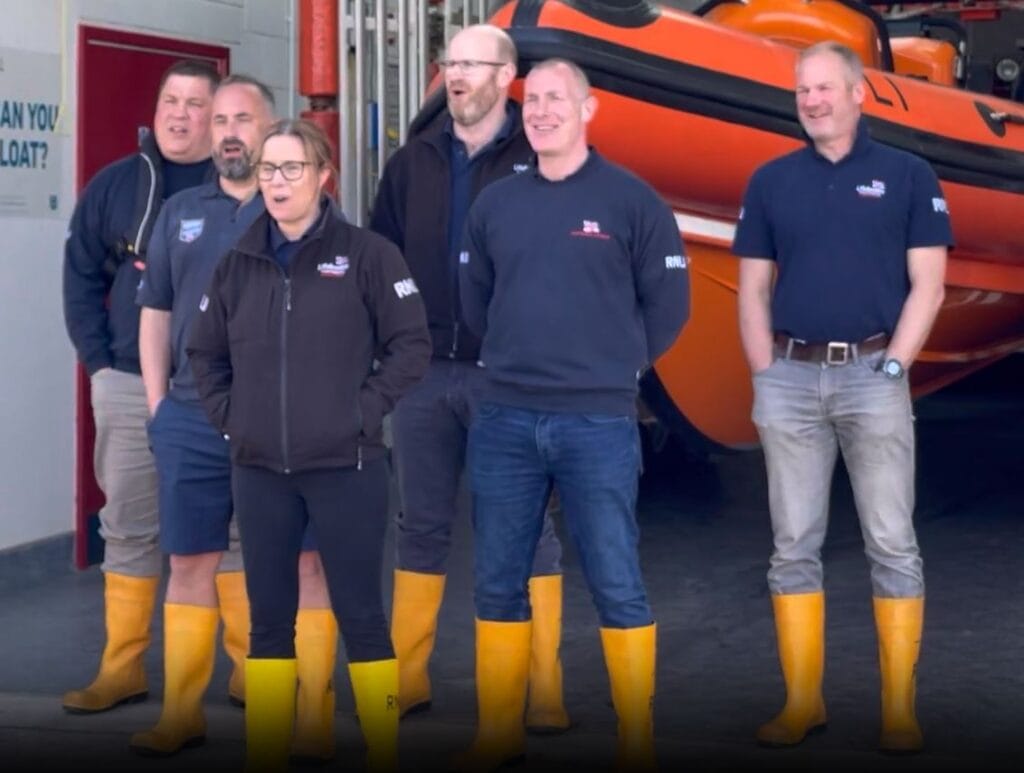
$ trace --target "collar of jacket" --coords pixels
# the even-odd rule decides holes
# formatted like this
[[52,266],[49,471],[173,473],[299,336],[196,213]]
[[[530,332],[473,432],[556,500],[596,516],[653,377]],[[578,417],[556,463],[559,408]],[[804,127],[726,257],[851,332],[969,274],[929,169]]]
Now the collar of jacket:
[[[445,131],[445,126],[451,115],[445,106],[425,127],[416,138],[428,144],[433,147],[447,159],[450,137]],[[494,140],[493,147],[497,150],[523,134],[520,104],[509,97],[506,104],[512,119],[511,130],[505,135]]]
[[[264,211],[241,238],[235,248],[239,252],[252,256],[263,257],[273,260],[273,251],[270,244],[269,213]],[[332,197],[324,194],[321,199],[321,213],[318,220],[312,230],[303,238],[307,243],[321,240],[333,226],[346,223],[345,217]]]

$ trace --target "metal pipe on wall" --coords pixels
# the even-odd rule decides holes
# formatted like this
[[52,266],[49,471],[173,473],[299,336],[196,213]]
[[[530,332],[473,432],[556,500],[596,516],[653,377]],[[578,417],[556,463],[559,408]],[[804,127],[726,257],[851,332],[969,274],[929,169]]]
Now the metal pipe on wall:
[[354,187],[351,183],[351,172],[354,162],[354,154],[351,140],[353,128],[353,106],[351,98],[351,67],[349,53],[349,34],[351,29],[349,7],[353,4],[353,0],[343,0],[339,5],[336,23],[338,31],[338,48],[340,79],[339,84],[339,107],[340,117],[338,138],[341,181],[339,196],[342,208],[348,217],[352,217],[356,210]]
[[403,145],[406,140],[410,109],[409,100],[410,100],[408,56],[408,43],[409,37],[408,0],[398,0],[396,38],[398,46],[398,122],[399,144]]
[[387,156],[387,106],[388,102],[386,76],[387,30],[385,8],[386,0],[375,0],[375,37],[376,79],[376,125],[377,175],[382,174]]
[[353,0],[354,24],[354,50],[355,72],[354,97],[355,113],[354,129],[355,143],[355,208],[348,214],[358,226],[364,224],[365,179],[366,173],[366,120],[365,25],[365,8],[362,0]]

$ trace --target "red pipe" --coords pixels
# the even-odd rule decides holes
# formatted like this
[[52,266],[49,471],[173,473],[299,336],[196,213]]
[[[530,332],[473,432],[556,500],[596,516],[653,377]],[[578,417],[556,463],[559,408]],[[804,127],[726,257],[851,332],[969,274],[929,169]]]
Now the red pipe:
[[[310,99],[310,109],[302,112],[301,117],[315,123],[323,129],[330,143],[334,168],[340,172],[339,153],[339,114],[337,110],[337,100],[339,89],[338,0],[300,0],[299,11],[299,92]],[[333,178],[328,184],[328,191],[337,197],[339,191],[338,178]]]
[[336,98],[339,90],[338,25],[338,0],[300,0],[299,49],[299,92],[310,98]]

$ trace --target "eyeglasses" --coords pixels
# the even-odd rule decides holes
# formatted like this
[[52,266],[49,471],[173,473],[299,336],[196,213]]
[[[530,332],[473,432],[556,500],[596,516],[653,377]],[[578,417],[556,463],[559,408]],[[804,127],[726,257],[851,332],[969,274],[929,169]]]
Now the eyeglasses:
[[437,62],[438,66],[444,70],[460,70],[465,73],[473,72],[484,66],[489,66],[498,67],[505,66],[506,62],[489,61],[468,59],[466,60],[460,60],[444,59]]
[[273,180],[275,174],[279,169],[285,181],[297,181],[302,177],[305,165],[314,166],[314,162],[298,161],[286,161],[279,165],[266,162],[257,163],[256,168],[258,180],[268,182]]

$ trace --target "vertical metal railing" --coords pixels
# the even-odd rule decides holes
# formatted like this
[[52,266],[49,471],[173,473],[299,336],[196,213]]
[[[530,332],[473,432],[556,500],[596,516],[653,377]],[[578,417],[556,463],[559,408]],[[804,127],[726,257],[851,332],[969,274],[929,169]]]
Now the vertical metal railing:
[[449,0],[433,5],[427,0],[340,0],[339,5],[339,99],[340,125],[339,148],[341,203],[346,215],[357,224],[365,226],[379,177],[391,153],[408,139],[408,125],[416,115],[427,87],[430,64],[452,35],[464,26],[486,20],[492,0]]

